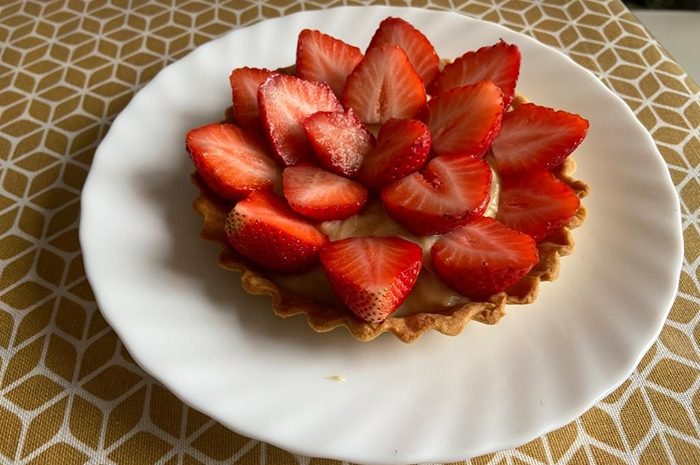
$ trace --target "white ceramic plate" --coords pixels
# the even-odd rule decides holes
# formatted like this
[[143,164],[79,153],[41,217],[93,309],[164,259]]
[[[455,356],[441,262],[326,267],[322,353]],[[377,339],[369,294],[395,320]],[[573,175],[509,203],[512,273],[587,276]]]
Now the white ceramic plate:
[[[134,98],[116,121],[99,148],[84,189],[80,235],[88,275],[104,315],[136,359],[148,371],[189,404],[243,434],[301,454],[377,464],[457,460],[524,443],[577,417],[628,376],[659,332],[675,294],[682,254],[679,203],[664,163],[649,136],[624,103],[587,72],[560,53],[502,27],[456,14],[415,9],[372,7],[305,12],[240,29],[203,46],[163,71]],[[219,119],[229,102],[228,74],[236,66],[279,67],[294,63],[296,36],[302,28],[320,29],[364,49],[380,20],[389,15],[404,17],[428,35],[442,57],[453,57],[501,39],[518,44],[524,57],[518,90],[536,102],[578,113],[591,120],[589,136],[576,153],[580,175],[593,189],[585,202],[590,216],[576,233],[577,251],[564,259],[560,279],[543,285],[536,304],[510,308],[507,317],[494,327],[471,323],[458,338],[432,333],[407,346],[388,334],[371,343],[356,343],[343,329],[316,335],[301,317],[283,320],[273,316],[268,298],[248,296],[240,287],[238,275],[216,268],[217,246],[199,239],[201,221],[190,205],[197,192],[188,181],[192,168],[184,150],[184,134],[189,128]],[[345,376],[343,384],[326,378],[333,374]]]

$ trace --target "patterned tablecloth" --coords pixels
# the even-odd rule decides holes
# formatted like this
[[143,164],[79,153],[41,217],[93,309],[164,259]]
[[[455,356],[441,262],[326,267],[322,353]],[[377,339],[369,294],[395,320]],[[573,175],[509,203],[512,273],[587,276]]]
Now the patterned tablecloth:
[[[177,400],[168,390],[145,373],[135,364],[100,314],[84,272],[78,240],[79,197],[96,147],[111,123],[135,93],[161,69],[198,46],[234,28],[297,11],[342,5],[388,2],[340,1],[166,0],[25,1],[0,0],[0,463],[63,464],[247,464],[338,463],[295,456],[271,446],[237,435]],[[626,101],[653,136],[664,157],[681,198],[685,253],[679,294],[660,337],[631,376],[623,385],[576,421],[521,447],[473,459],[472,464],[700,463],[700,89],[619,1],[562,0],[532,3],[523,1],[389,0],[391,4],[455,10],[523,32],[562,51],[593,72]]]

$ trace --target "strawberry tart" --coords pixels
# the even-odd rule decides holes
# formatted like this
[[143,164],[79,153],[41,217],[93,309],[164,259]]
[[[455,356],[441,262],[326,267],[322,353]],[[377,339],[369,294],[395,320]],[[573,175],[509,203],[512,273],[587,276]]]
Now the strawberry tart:
[[506,304],[533,302],[540,282],[557,278],[560,257],[574,250],[570,230],[580,225],[586,215],[580,200],[587,192],[587,185],[572,178],[576,166],[570,155],[585,138],[589,123],[579,115],[531,103],[515,92],[522,57],[517,46],[502,41],[467,53],[450,62],[442,61],[427,38],[404,19],[389,17],[380,23],[365,51],[314,29],[299,33],[295,66],[276,70],[245,67],[234,69],[230,77],[233,104],[224,121],[189,130],[185,145],[197,172],[192,176],[201,193],[193,206],[204,217],[203,237],[221,244],[219,265],[240,272],[243,287],[252,294],[270,294],[275,313],[283,317],[305,313],[311,328],[322,333],[344,325],[357,340],[368,341],[387,331],[408,343],[431,329],[450,335],[459,334],[470,319],[491,324],[501,320]]

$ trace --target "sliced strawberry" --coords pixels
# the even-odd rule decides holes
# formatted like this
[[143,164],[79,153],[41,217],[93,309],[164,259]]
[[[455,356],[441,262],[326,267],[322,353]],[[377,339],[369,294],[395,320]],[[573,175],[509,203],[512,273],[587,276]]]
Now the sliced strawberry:
[[311,149],[303,128],[302,123],[311,114],[321,111],[343,111],[342,107],[330,88],[326,84],[315,81],[306,81],[293,76],[275,73],[266,79],[260,86],[258,92],[258,101],[265,131],[272,148],[283,164],[287,166],[311,160]]
[[244,127],[257,126],[261,125],[257,96],[258,89],[261,84],[272,72],[266,69],[244,67],[234,69],[230,76],[230,82],[232,90],[233,111],[234,119],[238,124]]
[[431,248],[432,266],[440,278],[451,287],[464,296],[477,300],[482,300],[505,289],[518,282],[538,261],[538,252],[535,241],[531,237],[508,228],[492,218],[481,217],[441,237]]
[[271,189],[279,175],[274,161],[268,156],[263,142],[240,128],[231,124],[217,124],[203,126],[189,131],[186,137],[186,147],[197,170],[209,187],[220,196],[228,200],[236,200],[244,197],[253,191],[261,189]]
[[550,108],[528,103],[519,106],[514,110],[506,113],[503,118],[501,131],[492,143],[492,149],[499,172],[506,175],[522,172],[550,169],[560,164],[583,140],[587,133],[589,125],[588,121],[578,115],[556,110]]
[[283,173],[283,187],[284,195],[292,209],[301,214],[318,221],[345,219],[359,212],[367,201],[367,190],[361,185],[353,181],[313,166],[301,166],[287,167]]
[[383,45],[369,49],[363,59],[348,77],[343,92],[342,100],[345,107],[354,109],[362,121],[369,124],[383,123],[392,118],[411,118],[425,105],[426,95],[423,82],[410,63],[409,59],[400,47],[393,45]]
[[322,167],[337,174],[349,177],[353,177],[358,171],[367,153],[371,150],[373,143],[373,136],[357,117],[352,108],[346,112],[317,112],[304,120],[303,126],[317,160]]
[[491,181],[491,171],[487,163],[479,158],[458,154],[438,156],[430,161],[423,172],[409,175],[382,190],[381,197],[389,216],[417,235],[438,234],[450,231],[483,214],[488,204]]
[[372,323],[381,323],[403,302],[414,285],[422,266],[422,250],[417,244],[397,237],[363,237],[346,239],[330,243],[322,249],[320,256],[322,265],[335,293],[356,316],[365,321]]
[[282,198],[269,191],[256,191],[243,200],[237,203],[226,219],[225,230],[229,242],[236,251],[249,259],[270,270],[288,273],[302,273],[317,264],[319,251],[327,242],[327,237],[316,228],[290,209]]
[[359,177],[364,184],[373,189],[377,190],[400,179],[409,174],[421,169],[425,163],[429,153],[431,141],[430,132],[425,124],[416,120],[404,120],[390,119],[380,129],[376,147],[367,154],[361,168]]
[[577,211],[580,205],[580,200],[574,191],[548,171],[542,171],[522,176],[502,179],[500,189],[498,209],[496,218],[508,227],[522,232],[531,236],[539,242],[558,229],[565,225]]
[[473,84],[486,80],[491,81],[500,88],[503,94],[504,106],[508,106],[513,99],[516,84],[520,70],[521,56],[517,45],[509,44],[501,40],[496,44],[480,48],[476,51],[467,52],[453,62],[445,66],[441,73],[435,79],[429,89],[431,95],[437,95],[450,89]]
[[437,154],[468,153],[477,156],[482,156],[498,133],[504,108],[500,90],[491,81],[483,81],[473,85],[456,88],[443,93],[428,102],[426,120],[432,136],[433,151]]
[[383,45],[395,45],[401,47],[408,57],[412,65],[427,87],[439,71],[439,66],[440,60],[434,48],[430,42],[422,33],[409,23],[402,19],[394,17],[388,17],[382,21],[373,36],[368,49]]
[[340,40],[316,30],[305,29],[300,32],[297,43],[296,64],[296,71],[298,76],[303,79],[321,81],[329,85],[337,96],[341,96],[346,79],[355,67],[362,60],[363,55],[359,48],[350,45]]

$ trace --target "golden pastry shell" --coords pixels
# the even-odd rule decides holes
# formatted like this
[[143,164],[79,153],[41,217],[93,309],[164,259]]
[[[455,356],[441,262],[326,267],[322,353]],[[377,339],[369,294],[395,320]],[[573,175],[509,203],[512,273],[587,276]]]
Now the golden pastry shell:
[[[488,324],[496,324],[505,314],[506,304],[526,304],[535,301],[540,281],[553,281],[559,275],[560,257],[570,254],[575,249],[571,230],[581,225],[587,214],[582,204],[569,223],[538,244],[539,262],[522,280],[507,290],[491,296],[487,301],[466,303],[438,310],[401,316],[390,316],[380,324],[371,324],[358,319],[348,309],[315,301],[295,294],[277,285],[264,270],[240,255],[229,244],[224,233],[224,221],[232,206],[209,191],[197,174],[191,177],[201,193],[194,202],[194,209],[202,215],[204,221],[201,237],[219,244],[221,248],[217,263],[224,269],[241,272],[241,285],[249,294],[270,296],[274,313],[283,318],[299,315],[305,315],[309,325],[316,332],[326,332],[344,326],[357,341],[369,342],[385,332],[391,333],[404,342],[412,342],[431,329],[452,336],[460,334],[470,320]],[[569,158],[553,172],[561,180],[570,186],[581,199],[588,193],[588,185],[572,177],[576,166],[573,159]]]

